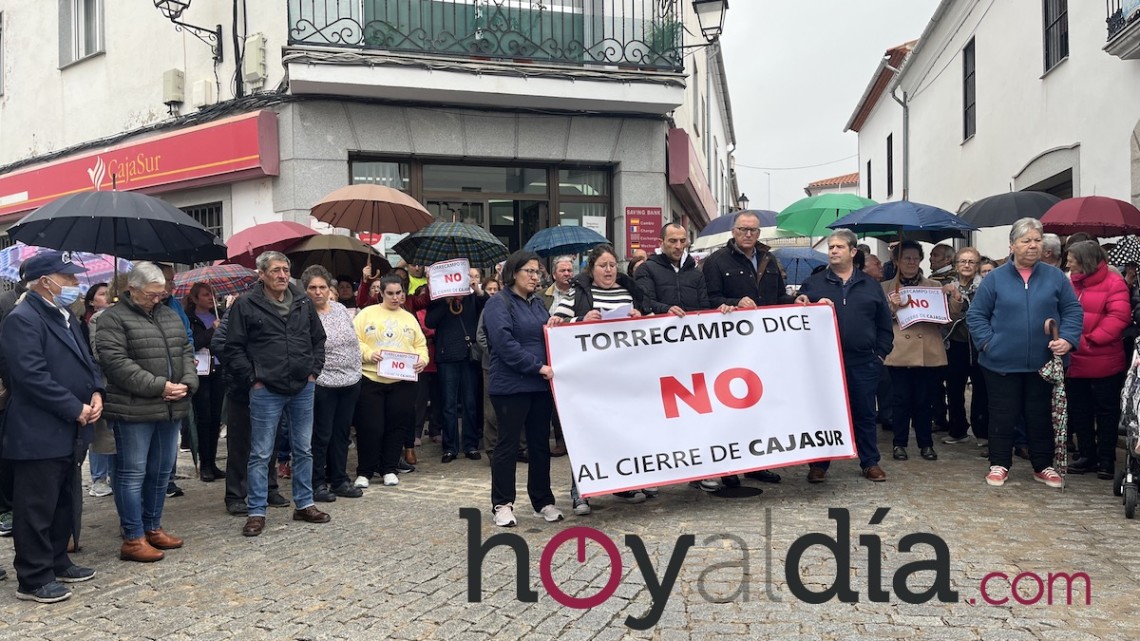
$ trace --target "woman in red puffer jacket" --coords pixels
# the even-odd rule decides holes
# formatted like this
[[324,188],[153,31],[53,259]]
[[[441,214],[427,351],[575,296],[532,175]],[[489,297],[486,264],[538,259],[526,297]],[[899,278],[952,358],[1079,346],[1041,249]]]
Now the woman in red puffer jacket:
[[1077,474],[1096,471],[1100,479],[1113,479],[1116,454],[1117,428],[1120,417],[1120,395],[1126,367],[1122,335],[1131,322],[1130,290],[1121,276],[1109,270],[1105,251],[1094,241],[1082,241],[1070,246],[1068,253],[1068,264],[1074,289],[1084,312],[1082,335],[1078,349],[1072,353],[1066,386],[1069,405],[1069,421],[1077,441],[1078,459],[1068,466],[1068,471]]

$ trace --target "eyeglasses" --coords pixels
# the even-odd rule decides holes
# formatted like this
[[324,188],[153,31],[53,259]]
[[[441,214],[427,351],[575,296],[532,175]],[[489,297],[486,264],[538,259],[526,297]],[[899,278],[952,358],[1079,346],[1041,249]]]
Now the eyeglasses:
[[758,235],[760,231],[760,228],[744,227],[735,227],[734,230],[746,236],[753,235]]
[[537,277],[541,274],[541,270],[537,269],[521,269],[517,271],[531,277]]
[[957,260],[957,264],[964,265],[974,265],[978,264],[979,261],[975,260],[965,259],[961,260]]
[[139,294],[143,297],[149,300],[158,301],[163,299],[167,295],[165,291],[159,292],[153,292],[139,291]]

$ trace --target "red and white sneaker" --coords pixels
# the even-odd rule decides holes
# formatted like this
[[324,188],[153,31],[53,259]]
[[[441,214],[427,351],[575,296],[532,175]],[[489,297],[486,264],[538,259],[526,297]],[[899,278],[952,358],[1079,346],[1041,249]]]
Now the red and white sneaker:
[[990,466],[990,470],[985,479],[987,483],[992,486],[1003,486],[1008,477],[1008,469],[1002,466],[995,466]]
[[1046,484],[1047,486],[1055,488],[1062,488],[1064,485],[1064,478],[1052,467],[1047,467],[1040,472],[1036,472],[1034,475],[1035,480]]

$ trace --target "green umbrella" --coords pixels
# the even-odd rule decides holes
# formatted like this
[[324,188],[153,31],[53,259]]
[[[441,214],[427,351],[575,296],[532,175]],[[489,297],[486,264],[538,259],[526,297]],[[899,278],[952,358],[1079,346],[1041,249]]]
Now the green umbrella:
[[862,208],[877,205],[875,201],[852,194],[823,194],[798,200],[780,212],[777,217],[777,225],[779,229],[807,236],[828,236],[832,231],[826,226],[839,218]]

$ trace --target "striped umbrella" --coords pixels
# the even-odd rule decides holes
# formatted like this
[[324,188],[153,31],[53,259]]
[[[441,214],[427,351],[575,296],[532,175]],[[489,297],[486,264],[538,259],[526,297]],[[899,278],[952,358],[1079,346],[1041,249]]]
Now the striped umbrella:
[[[82,252],[71,252],[72,262],[85,268],[86,272],[77,275],[80,287],[86,289],[95,284],[112,281],[116,267],[116,258],[107,255]],[[20,282],[19,269],[24,261],[46,249],[18,242],[12,246],[0,251],[0,279],[12,282]],[[130,260],[118,259],[118,272],[124,274],[131,270]]]
[[225,296],[244,292],[259,280],[256,272],[240,265],[230,264],[205,266],[175,274],[173,295],[179,298],[186,296],[195,283],[204,282],[210,285],[214,292],[215,296]]

